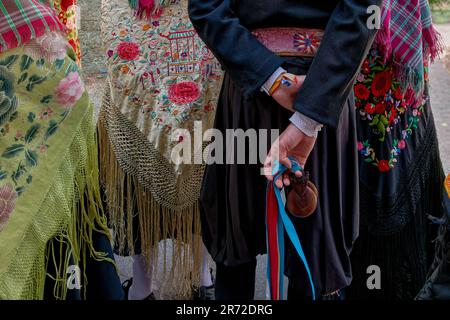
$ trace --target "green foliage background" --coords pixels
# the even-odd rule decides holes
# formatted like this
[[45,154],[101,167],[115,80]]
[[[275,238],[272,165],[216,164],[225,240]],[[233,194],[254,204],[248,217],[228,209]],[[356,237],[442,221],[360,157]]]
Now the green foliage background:
[[450,3],[450,0],[429,0],[429,3],[433,6],[435,6],[441,4]]
[[433,22],[437,24],[444,23],[450,23],[450,0],[429,0],[432,9],[433,15]]

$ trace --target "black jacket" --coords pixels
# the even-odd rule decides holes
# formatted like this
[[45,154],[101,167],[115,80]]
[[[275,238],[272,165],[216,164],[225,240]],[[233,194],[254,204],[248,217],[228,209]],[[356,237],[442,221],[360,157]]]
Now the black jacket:
[[189,13],[193,24],[200,36],[217,57],[231,77],[240,85],[246,94],[250,94],[259,89],[275,70],[283,64],[284,60],[267,49],[251,34],[250,30],[263,27],[293,27],[316,28],[325,30],[325,35],[305,81],[297,97],[295,105],[296,110],[321,123],[335,127],[337,126],[342,108],[352,89],[358,70],[372,42],[377,30],[369,30],[367,23],[369,16],[367,10],[370,5],[381,5],[382,0],[189,0]]

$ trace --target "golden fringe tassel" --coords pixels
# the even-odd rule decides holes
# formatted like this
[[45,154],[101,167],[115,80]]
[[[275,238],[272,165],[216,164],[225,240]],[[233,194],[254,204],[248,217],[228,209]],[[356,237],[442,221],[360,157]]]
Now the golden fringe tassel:
[[[75,154],[86,154],[86,162],[81,162],[75,175],[72,198],[72,213],[68,224],[48,245],[46,251],[46,271],[49,264],[53,264],[53,268],[57,271],[55,275],[47,274],[48,277],[52,278],[55,282],[53,293],[56,299],[65,299],[67,295],[67,283],[69,275],[67,271],[71,257],[74,264],[82,268],[81,280],[83,285],[82,296],[85,300],[86,298],[88,283],[88,278],[86,273],[87,259],[87,255],[98,261],[102,261],[111,263],[117,268],[115,262],[110,258],[108,258],[106,253],[96,251],[92,241],[94,232],[104,234],[111,238],[107,225],[107,221],[102,205],[99,180],[98,151],[97,139],[95,130],[91,129],[87,137],[87,150],[78,150],[71,151]],[[91,120],[87,124],[90,128],[94,128]],[[92,108],[88,114],[92,119]],[[58,251],[58,255],[54,254]],[[55,257],[59,256],[59,260]]]
[[[107,261],[115,265],[114,261],[108,258],[106,253],[96,251],[93,245],[93,232],[102,233],[110,237],[102,207],[99,182],[98,149],[93,121],[93,106],[89,106],[69,146],[59,168],[56,168],[56,173],[45,198],[35,215],[17,250],[16,254],[5,274],[0,275],[0,299],[29,300],[38,300],[44,298],[46,282],[49,278],[54,280],[53,294],[56,299],[65,299],[67,295],[68,263],[71,256],[75,265],[85,266],[88,255],[97,261]],[[86,297],[87,277],[84,269],[82,275],[84,297]],[[48,274],[49,265],[54,266],[55,274]]]
[[[135,240],[137,235],[133,233],[133,218],[139,218],[139,230],[141,242],[141,253],[151,263],[150,267],[154,274],[163,271],[161,294],[170,291],[172,297],[183,299],[191,298],[193,288],[199,287],[200,281],[200,271],[202,256],[202,247],[199,201],[182,210],[175,210],[164,207],[159,204],[149,191],[145,190],[135,177],[123,171],[120,167],[109,139],[103,118],[101,114],[98,123],[98,131],[100,150],[100,170],[101,182],[105,190],[109,218],[114,230],[115,242],[119,249],[119,253],[133,255],[135,254]],[[170,238],[173,242],[173,248],[171,260],[172,266],[167,271],[167,249],[165,241],[162,251],[164,261],[162,270],[158,270],[159,242]]]

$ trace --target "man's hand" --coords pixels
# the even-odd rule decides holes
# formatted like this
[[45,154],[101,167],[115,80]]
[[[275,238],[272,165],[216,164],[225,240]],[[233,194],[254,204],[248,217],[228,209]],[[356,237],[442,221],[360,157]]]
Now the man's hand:
[[[264,164],[264,172],[266,177],[269,181],[273,181],[274,177],[273,169],[277,161],[281,164],[290,169],[292,166],[289,156],[295,158],[299,165],[304,168],[307,160],[314,147],[317,138],[308,136],[291,123],[287,128],[273,144]],[[289,172],[286,172],[281,179],[281,176],[275,183],[276,186],[281,189],[283,185],[288,186],[290,185]],[[301,177],[302,173],[299,171],[295,172],[296,177]]]
[[300,76],[291,74],[287,74],[283,75],[283,79],[281,83],[277,89],[272,93],[272,98],[279,104],[283,107],[295,113],[294,106],[294,102],[299,91],[305,79],[305,76]]

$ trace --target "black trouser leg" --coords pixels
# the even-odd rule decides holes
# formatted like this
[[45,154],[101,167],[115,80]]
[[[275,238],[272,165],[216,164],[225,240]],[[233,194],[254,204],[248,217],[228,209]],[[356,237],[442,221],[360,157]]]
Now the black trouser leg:
[[[298,281],[291,281],[290,279],[288,287],[288,300],[293,301],[307,301],[312,300],[311,290],[308,284],[305,286],[304,282],[301,286]],[[342,289],[334,294],[329,295],[325,296],[322,296],[316,292],[316,301],[341,301],[345,300],[345,291],[346,290]]]
[[289,300],[298,301],[303,301],[312,300],[311,291],[310,289],[305,287],[306,286],[299,286],[296,282],[289,279],[288,290],[288,295],[287,299]]
[[217,263],[215,290],[215,294],[216,300],[254,300],[255,291],[256,258],[251,262],[236,266],[227,266],[223,264]]

